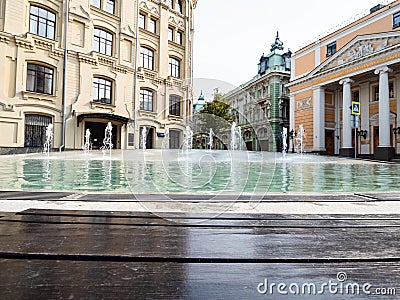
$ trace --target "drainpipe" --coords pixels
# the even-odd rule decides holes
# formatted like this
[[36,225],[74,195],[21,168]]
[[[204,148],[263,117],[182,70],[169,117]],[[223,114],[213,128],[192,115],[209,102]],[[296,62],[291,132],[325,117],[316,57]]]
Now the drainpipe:
[[133,96],[133,136],[134,146],[136,142],[136,110],[137,82],[137,66],[139,47],[139,0],[137,0],[136,23],[136,27],[135,32],[136,30],[135,47],[135,55],[133,63],[134,71]]
[[66,92],[67,76],[66,71],[67,73],[67,66],[68,44],[68,26],[69,20],[68,22],[69,14],[69,1],[71,0],[66,0],[65,3],[65,12],[64,33],[64,52],[63,73],[63,84],[62,105],[62,142],[60,148],[59,146],[59,151],[65,150],[66,130]]

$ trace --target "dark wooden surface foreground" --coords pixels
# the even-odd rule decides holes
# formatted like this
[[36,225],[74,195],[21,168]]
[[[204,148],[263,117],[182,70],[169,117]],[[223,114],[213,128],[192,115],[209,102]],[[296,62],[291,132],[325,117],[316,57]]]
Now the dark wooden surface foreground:
[[[149,213],[37,210],[28,210],[21,213],[0,213],[0,299],[337,299],[395,299],[400,296],[400,215],[283,215],[259,214],[255,215],[237,214],[208,215],[168,213],[156,215]],[[277,292],[261,294],[257,289],[261,282],[293,284],[313,283],[318,287],[330,281],[339,283],[337,273],[346,274],[347,278],[343,283],[371,284],[370,292],[375,293],[376,288],[390,289],[392,296],[330,293],[326,288],[322,295],[282,295]]]

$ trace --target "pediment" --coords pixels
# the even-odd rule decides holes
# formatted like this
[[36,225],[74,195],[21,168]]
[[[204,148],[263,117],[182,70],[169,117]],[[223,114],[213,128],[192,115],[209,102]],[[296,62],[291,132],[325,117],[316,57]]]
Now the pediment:
[[70,9],[70,13],[81,17],[85,19],[90,19],[90,14],[84,9],[82,5],[78,5],[80,6],[71,7]]
[[396,32],[390,32],[390,33],[366,35],[358,36],[351,41],[318,67],[311,72],[310,75],[314,75],[328,71],[353,62],[361,61],[370,56],[372,56],[389,49],[400,45],[400,33]]

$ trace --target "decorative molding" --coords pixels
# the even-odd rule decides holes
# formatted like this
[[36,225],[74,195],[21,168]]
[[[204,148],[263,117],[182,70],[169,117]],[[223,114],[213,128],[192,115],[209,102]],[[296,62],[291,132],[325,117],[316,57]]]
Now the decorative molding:
[[104,110],[108,112],[115,112],[116,106],[111,104],[104,104],[99,102],[91,101],[90,102],[91,109],[96,110],[100,110],[104,111]]
[[15,43],[17,46],[18,47],[24,48],[29,50],[33,50],[34,47],[31,41],[30,42],[27,38],[18,36],[14,36]]
[[1,102],[0,101],[0,105],[3,109],[3,111],[6,111],[15,112],[15,110],[16,106],[13,104],[8,104]]
[[311,97],[310,97],[308,98],[307,98],[299,100],[296,101],[296,107],[298,110],[301,109],[308,107],[312,106],[311,105]]
[[141,1],[143,2],[140,2],[139,6],[142,8],[155,15],[160,16],[160,14],[159,10],[155,7],[153,6],[149,7],[147,3],[145,1]]
[[130,26],[131,25],[127,25],[123,27],[122,26],[121,33],[134,38],[136,37],[136,35],[134,31]]
[[85,19],[90,20],[90,13],[84,9],[82,5],[78,5],[80,6],[71,7],[70,9],[70,13],[77,16],[81,17]]
[[97,60],[92,56],[81,53],[78,53],[78,58],[79,62],[80,62],[97,66],[98,64]]
[[53,104],[55,104],[56,103],[57,97],[53,95],[42,94],[33,92],[26,91],[22,91],[22,95],[24,100],[30,100],[43,101],[47,101]]

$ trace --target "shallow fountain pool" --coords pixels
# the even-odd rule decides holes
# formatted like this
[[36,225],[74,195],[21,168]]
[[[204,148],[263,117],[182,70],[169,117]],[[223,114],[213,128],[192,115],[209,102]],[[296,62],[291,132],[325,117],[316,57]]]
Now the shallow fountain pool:
[[322,156],[289,154],[283,159],[281,153],[197,150],[181,151],[168,150],[124,151],[113,150],[111,155],[103,155],[101,151],[93,151],[87,154],[79,152],[50,153],[49,158],[41,153],[24,155],[0,156],[0,190],[37,190],[90,192],[145,193],[170,193],[231,194],[250,193],[263,194],[269,192],[297,193],[302,192],[373,192],[400,191],[400,165]]

